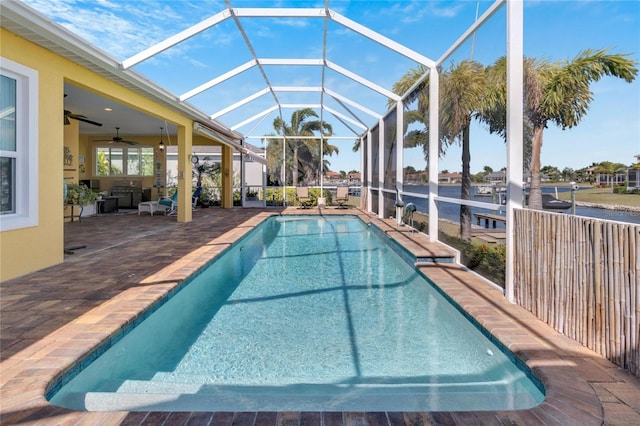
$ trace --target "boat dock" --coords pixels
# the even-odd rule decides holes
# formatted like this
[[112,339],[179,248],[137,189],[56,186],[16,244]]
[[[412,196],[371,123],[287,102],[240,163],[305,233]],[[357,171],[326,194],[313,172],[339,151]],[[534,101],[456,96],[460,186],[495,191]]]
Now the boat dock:
[[481,213],[473,213],[477,221],[477,225],[480,226],[483,219],[484,221],[484,227],[489,229],[489,223],[492,222],[492,228],[496,228],[497,222],[500,222],[506,225],[506,218],[507,217],[493,214]]

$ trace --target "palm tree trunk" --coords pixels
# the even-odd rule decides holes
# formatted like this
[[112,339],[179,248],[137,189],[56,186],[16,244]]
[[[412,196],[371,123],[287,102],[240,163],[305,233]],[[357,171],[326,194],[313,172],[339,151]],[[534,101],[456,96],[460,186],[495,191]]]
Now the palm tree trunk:
[[613,194],[615,192],[614,189],[615,176],[616,176],[615,172],[611,174],[611,193]]
[[293,152],[293,157],[292,178],[292,183],[294,187],[298,187],[298,145],[297,141],[294,141]]
[[[461,194],[461,200],[471,200],[471,194],[470,153],[470,126],[468,125],[463,128],[462,143],[462,171]],[[472,236],[471,223],[471,207],[467,205],[460,205],[460,235],[463,240],[470,241]]]
[[541,183],[540,177],[541,161],[540,157],[543,140],[543,127],[536,125],[533,132],[531,168],[530,167],[531,178],[528,204],[528,208],[538,210],[542,210]]

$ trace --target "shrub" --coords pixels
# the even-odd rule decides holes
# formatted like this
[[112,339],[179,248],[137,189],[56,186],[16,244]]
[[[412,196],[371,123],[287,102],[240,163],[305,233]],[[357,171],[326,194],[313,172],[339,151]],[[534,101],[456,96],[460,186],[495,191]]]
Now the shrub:
[[506,246],[502,245],[490,245],[474,242],[469,242],[461,239],[441,232],[438,239],[443,242],[459,250],[461,254],[461,263],[490,280],[504,287],[505,283],[506,257]]

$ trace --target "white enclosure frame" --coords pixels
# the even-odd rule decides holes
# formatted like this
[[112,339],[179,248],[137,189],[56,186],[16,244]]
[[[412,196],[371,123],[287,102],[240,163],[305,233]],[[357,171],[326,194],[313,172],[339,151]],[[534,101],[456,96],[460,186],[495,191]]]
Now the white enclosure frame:
[[[372,182],[373,175],[372,164],[373,154],[370,147],[361,156],[361,167],[367,160],[366,179],[369,185],[365,197],[367,210],[372,211],[372,191],[378,192],[378,211],[381,216],[384,211],[384,194],[393,191],[384,187],[384,157],[385,117],[397,112],[396,127],[403,129],[403,110],[405,101],[421,82],[417,82],[406,94],[399,95],[327,59],[327,28],[330,21],[375,43],[428,69],[422,79],[430,78],[430,97],[429,120],[432,124],[439,122],[438,88],[439,74],[438,69],[451,54],[470,38],[501,8],[506,5],[507,49],[507,223],[506,298],[513,302],[513,210],[522,207],[523,107],[523,0],[495,0],[483,14],[435,61],[330,9],[326,0],[324,8],[233,8],[230,0],[225,0],[226,8],[194,25],[120,62],[94,48],[60,26],[38,18],[36,28],[39,36],[65,48],[83,63],[93,65],[114,80],[123,82],[192,117],[201,117],[205,125],[196,122],[192,132],[210,136],[247,155],[254,155],[239,141],[266,137],[240,133],[236,130],[252,122],[263,120],[275,111],[284,122],[282,110],[292,108],[319,108],[321,121],[329,114],[342,123],[350,134],[331,136],[331,139],[359,139],[363,145],[371,143],[372,128],[378,127],[379,182]],[[133,67],[228,20],[232,20],[243,38],[252,59],[177,96],[153,84],[134,71]],[[270,59],[257,56],[239,19],[252,17],[324,19],[322,57],[315,59]],[[255,67],[264,79],[264,88],[208,116],[186,101]],[[394,101],[391,110],[381,114],[334,91],[327,84],[325,73],[330,70],[354,81],[374,94]],[[319,86],[272,86],[265,70],[266,66],[305,66],[322,67],[322,79]],[[438,196],[438,155],[429,155],[429,186],[428,195],[430,240],[438,241],[438,212],[437,201],[495,209],[499,205]],[[231,128],[223,126],[215,119],[252,102],[269,93],[275,102],[271,107],[242,121]],[[318,102],[295,104],[281,103],[277,95],[282,91],[318,93]],[[396,183],[403,192],[403,134],[398,130],[395,142]],[[26,28],[30,22],[21,2],[8,2],[2,6],[5,13],[10,12],[15,20],[23,15]],[[436,125],[429,133],[429,149],[433,154],[439,151],[439,130]],[[328,99],[335,100],[345,111],[338,111],[326,105]],[[265,159],[256,159],[264,164]]]

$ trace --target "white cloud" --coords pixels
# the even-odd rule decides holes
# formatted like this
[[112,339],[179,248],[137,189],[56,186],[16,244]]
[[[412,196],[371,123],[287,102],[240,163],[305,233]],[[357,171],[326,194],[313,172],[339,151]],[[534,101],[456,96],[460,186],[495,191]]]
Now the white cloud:
[[294,18],[288,18],[286,19],[275,19],[274,22],[279,25],[284,26],[286,26],[296,28],[304,28],[308,26],[309,25],[308,20],[304,19]]
[[172,3],[160,1],[120,1],[116,2],[107,0],[23,0],[29,5],[62,25],[79,36],[118,59],[124,59],[188,27],[225,8],[220,2],[184,2]]

